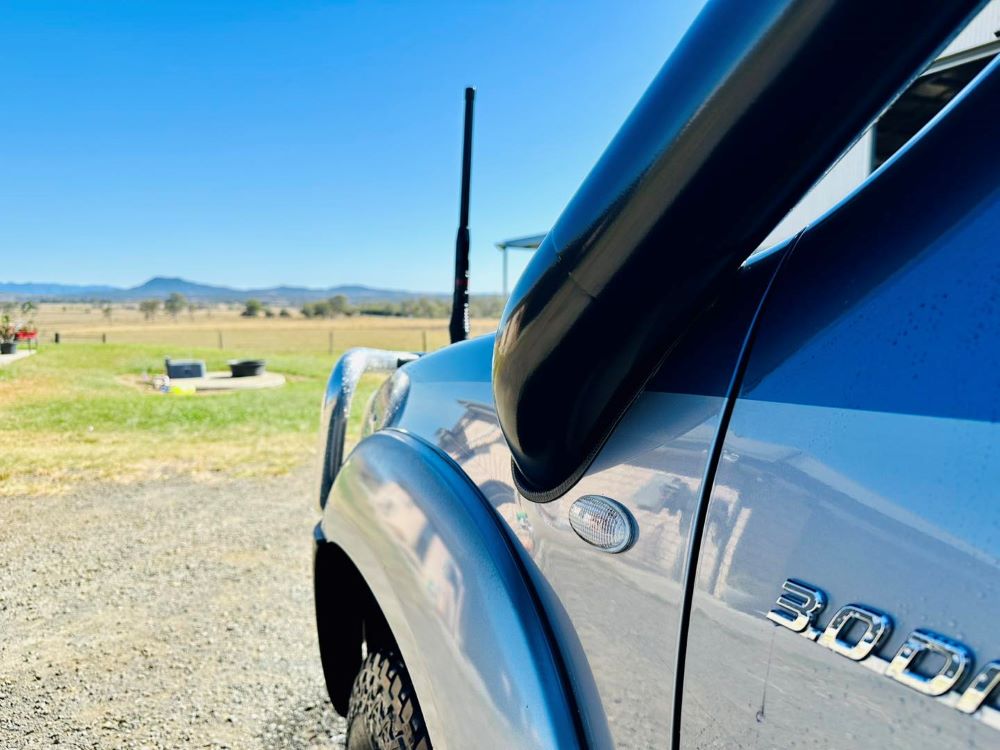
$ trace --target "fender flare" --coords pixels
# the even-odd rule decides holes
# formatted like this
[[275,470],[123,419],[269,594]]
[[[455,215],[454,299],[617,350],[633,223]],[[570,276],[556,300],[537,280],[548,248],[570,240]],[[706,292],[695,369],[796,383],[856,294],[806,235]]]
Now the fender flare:
[[[342,467],[329,493],[319,531],[326,542],[336,544],[357,568],[381,610],[410,673],[435,748],[582,748],[587,745],[582,721],[551,626],[523,564],[494,509],[448,456],[411,434],[388,428],[363,440]],[[317,596],[337,596],[334,591],[317,592]]]

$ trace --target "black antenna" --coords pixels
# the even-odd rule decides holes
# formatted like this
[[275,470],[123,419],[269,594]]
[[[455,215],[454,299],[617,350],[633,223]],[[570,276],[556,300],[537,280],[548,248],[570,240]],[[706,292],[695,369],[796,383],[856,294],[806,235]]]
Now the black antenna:
[[473,113],[475,93],[474,87],[466,87],[465,93],[464,135],[459,227],[456,240],[455,269],[453,303],[449,328],[451,343],[462,341],[468,338],[469,330],[469,295],[468,288],[470,243],[469,220],[469,202]]

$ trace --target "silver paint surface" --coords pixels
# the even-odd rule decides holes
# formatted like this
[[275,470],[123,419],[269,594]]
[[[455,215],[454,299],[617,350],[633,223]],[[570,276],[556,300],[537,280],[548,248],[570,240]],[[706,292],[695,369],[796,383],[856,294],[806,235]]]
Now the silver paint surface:
[[[911,631],[921,627],[948,633],[973,648],[977,669],[998,654],[997,622],[1000,618],[1000,509],[996,502],[1000,476],[996,454],[1000,431],[996,423],[744,400],[736,405],[712,495],[699,569],[687,659],[682,729],[684,747],[791,747],[791,737],[811,738],[819,746],[847,745],[898,748],[995,748],[1000,738],[994,728],[816,645],[765,619],[781,583],[790,573],[822,588],[829,596],[828,613],[850,602],[874,603],[894,616],[895,629],[875,653],[890,660]],[[807,717],[808,735],[800,735]]]
[[369,437],[354,450],[338,474],[324,511],[322,530],[326,539],[340,546],[360,570],[385,615],[409,669],[435,749],[520,748],[541,750],[580,747],[571,707],[548,634],[517,559],[490,508],[450,461],[430,446],[406,434],[389,429]]
[[[566,625],[582,648],[575,657],[585,660],[585,682],[594,681],[596,695],[580,689],[588,720],[598,724],[604,715],[614,747],[662,747],[669,742],[675,654],[683,570],[693,511],[701,490],[704,469],[724,399],[720,397],[646,392],[636,401],[582,480],[566,496],[546,504],[531,503],[518,495],[511,480],[510,455],[492,407],[488,366],[474,349],[482,343],[469,342],[466,352],[454,353],[452,362],[424,374],[430,360],[409,365],[410,395],[396,426],[431,439],[453,458],[483,492],[510,529],[528,560],[549,612],[564,612]],[[569,524],[569,510],[576,498],[590,494],[605,495],[623,504],[634,517],[640,531],[634,547],[612,556],[581,541]],[[441,382],[450,372],[465,378]]]
[[[996,748],[1000,742],[992,711],[965,714],[951,705],[982,666],[1000,655],[1000,270],[1000,192],[995,123],[1000,112],[1000,61],[995,61],[922,134],[894,156],[862,188],[802,235],[768,292],[724,441],[702,535],[687,648],[681,729],[683,747],[763,747]],[[829,614],[849,603],[863,603],[893,616],[894,630],[861,662],[851,661],[766,619],[781,582],[794,576],[827,592]],[[935,699],[886,676],[887,664],[917,629],[946,635],[970,648],[975,660],[952,693]]]

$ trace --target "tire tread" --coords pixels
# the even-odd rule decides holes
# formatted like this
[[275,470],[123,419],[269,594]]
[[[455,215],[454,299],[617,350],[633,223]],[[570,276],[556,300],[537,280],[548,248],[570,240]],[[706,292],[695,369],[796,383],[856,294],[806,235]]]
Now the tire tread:
[[347,719],[347,749],[355,750],[432,750],[417,698],[404,663],[399,655],[390,651],[374,651],[365,658],[353,684]]

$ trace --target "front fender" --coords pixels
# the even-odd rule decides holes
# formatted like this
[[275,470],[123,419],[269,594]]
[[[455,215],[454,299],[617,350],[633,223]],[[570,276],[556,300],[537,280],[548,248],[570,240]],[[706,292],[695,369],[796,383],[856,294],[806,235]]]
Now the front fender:
[[330,491],[321,526],[325,539],[338,545],[360,571],[385,616],[412,678],[435,748],[583,748],[581,722],[552,633],[527,574],[494,510],[450,458],[412,435],[396,430],[384,430],[362,441],[344,465]]

